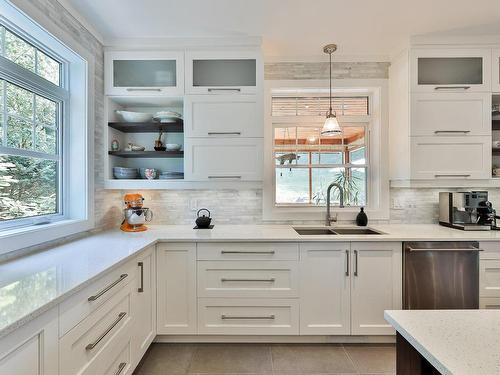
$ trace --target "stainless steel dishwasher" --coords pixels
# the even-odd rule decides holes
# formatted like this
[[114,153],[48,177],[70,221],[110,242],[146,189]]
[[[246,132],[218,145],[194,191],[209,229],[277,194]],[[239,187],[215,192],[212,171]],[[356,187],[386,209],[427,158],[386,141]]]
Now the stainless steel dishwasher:
[[406,242],[403,246],[403,308],[412,310],[417,309],[479,309],[479,242],[432,242]]

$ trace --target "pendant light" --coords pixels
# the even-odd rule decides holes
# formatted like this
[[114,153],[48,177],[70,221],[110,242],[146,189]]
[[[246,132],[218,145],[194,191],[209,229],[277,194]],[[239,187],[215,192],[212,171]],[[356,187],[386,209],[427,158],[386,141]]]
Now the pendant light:
[[329,110],[327,113],[325,122],[321,131],[321,135],[329,136],[333,136],[341,134],[342,130],[337,120],[336,114],[332,107],[332,55],[337,49],[337,44],[328,44],[323,48],[323,52],[329,54],[329,80],[330,84],[329,101]]

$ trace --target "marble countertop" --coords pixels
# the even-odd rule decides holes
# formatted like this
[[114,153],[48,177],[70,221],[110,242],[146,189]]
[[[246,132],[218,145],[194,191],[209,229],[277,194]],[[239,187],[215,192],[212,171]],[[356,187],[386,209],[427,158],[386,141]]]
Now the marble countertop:
[[45,251],[0,263],[0,337],[4,336],[23,324],[55,306],[69,296],[94,281],[108,271],[122,264],[145,248],[158,242],[190,242],[245,241],[257,242],[272,241],[394,241],[461,240],[500,241],[500,232],[466,232],[447,228],[436,225],[374,225],[370,227],[385,233],[381,235],[358,235],[304,236],[298,235],[290,225],[217,225],[211,230],[193,230],[191,225],[152,225],[148,231],[139,233],[125,233],[117,229],[103,232],[70,242]]
[[408,342],[442,374],[447,375],[496,375],[500,374],[500,310],[399,310],[385,312],[385,318]]

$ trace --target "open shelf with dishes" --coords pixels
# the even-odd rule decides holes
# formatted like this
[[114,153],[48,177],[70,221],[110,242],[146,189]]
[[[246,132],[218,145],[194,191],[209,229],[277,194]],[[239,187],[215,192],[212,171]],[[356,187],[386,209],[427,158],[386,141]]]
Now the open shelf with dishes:
[[492,178],[500,180],[500,94],[493,94],[492,99]]
[[134,97],[110,97],[106,98],[107,127],[105,137],[105,141],[108,155],[105,172],[105,187],[113,188],[154,188],[154,185],[161,185],[164,189],[166,184],[184,181],[184,123],[183,119],[184,107],[184,101],[182,97],[164,97],[160,98]]

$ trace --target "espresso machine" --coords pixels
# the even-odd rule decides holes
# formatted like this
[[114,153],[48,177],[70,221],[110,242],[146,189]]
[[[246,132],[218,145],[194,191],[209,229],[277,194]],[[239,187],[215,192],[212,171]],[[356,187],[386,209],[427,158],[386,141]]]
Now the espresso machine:
[[498,230],[496,223],[496,219],[500,217],[496,215],[496,212],[488,198],[488,191],[470,191],[468,192],[439,192],[439,224],[445,226],[463,230],[477,231],[490,230]]

